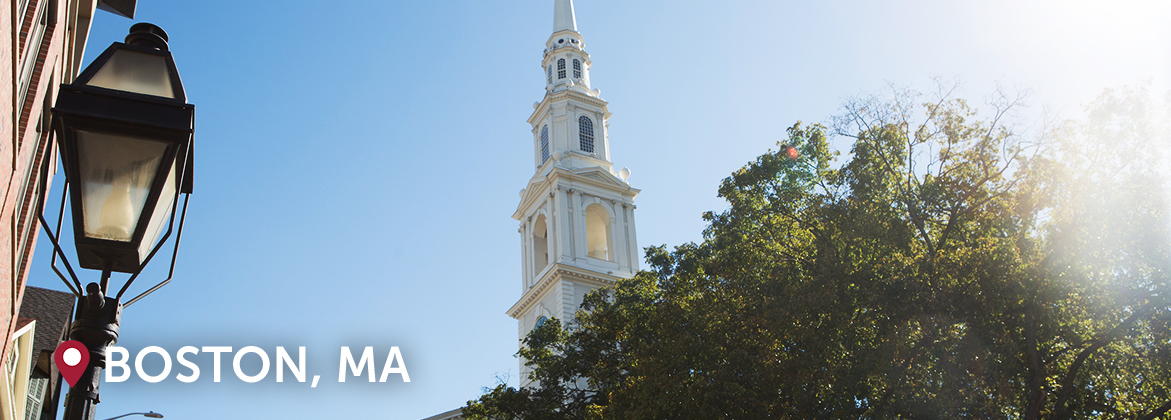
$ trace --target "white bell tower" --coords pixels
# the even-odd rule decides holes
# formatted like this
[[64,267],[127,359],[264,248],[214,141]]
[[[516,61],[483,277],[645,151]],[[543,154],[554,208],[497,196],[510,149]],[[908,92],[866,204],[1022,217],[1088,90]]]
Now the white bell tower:
[[[513,218],[519,221],[522,251],[522,296],[507,312],[519,322],[519,336],[522,340],[542,319],[557,318],[565,325],[571,325],[586,293],[596,288],[611,285],[619,278],[628,278],[638,271],[639,252],[635,234],[634,199],[640,191],[628,185],[629,169],[615,171],[610,163],[607,102],[600,97],[600,90],[590,88],[590,56],[584,50],[584,39],[577,31],[572,0],[555,0],[554,27],[545,49],[542,65],[546,91],[542,100],[534,104],[534,111],[528,120],[532,127],[534,175],[520,194],[521,199]],[[521,362],[521,386],[528,385],[528,372]]]

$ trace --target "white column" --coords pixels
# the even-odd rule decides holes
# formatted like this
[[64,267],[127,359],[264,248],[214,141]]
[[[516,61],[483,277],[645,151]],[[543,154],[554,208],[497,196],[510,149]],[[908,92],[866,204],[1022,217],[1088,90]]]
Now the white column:
[[611,250],[613,257],[612,261],[619,265],[620,268],[628,268],[626,262],[627,249],[626,242],[625,221],[626,217],[623,207],[615,200],[610,200],[610,209],[613,215],[610,221],[609,232],[610,242],[614,249]]
[[[566,151],[578,150],[581,148],[578,144],[578,133],[577,108],[574,103],[567,104],[566,125]],[[572,58],[568,62],[569,79],[572,80]]]
[[585,215],[585,206],[583,203],[582,192],[579,190],[575,190],[572,196],[572,201],[571,205],[575,212],[573,217],[575,233],[575,259],[582,260],[588,256],[588,248]]
[[636,227],[633,212],[636,207],[633,203],[624,203],[625,212],[627,221],[626,231],[628,232],[629,244],[629,249],[632,251],[628,253],[630,260],[630,269],[632,273],[636,272],[639,268],[639,260],[641,259],[640,250],[637,245],[636,232]]
[[555,200],[556,212],[560,217],[557,224],[559,229],[563,231],[557,238],[558,246],[556,261],[571,262],[573,257],[571,253],[572,242],[572,238],[569,232],[572,231],[572,220],[568,217],[569,213],[569,206],[567,192],[560,187],[557,187]]
[[[546,221],[547,237],[546,244],[548,251],[548,263],[553,263],[557,261],[557,257],[561,247],[559,240],[561,230],[558,224],[560,219],[559,215],[555,210],[555,202],[556,192],[550,192],[549,196],[544,205],[546,212]],[[540,269],[536,269],[538,274]]]
[[[555,150],[569,150],[567,147],[567,141],[569,129],[568,118],[569,111],[564,101],[558,101],[558,104],[554,104],[553,115],[553,121],[551,129],[552,143],[556,146],[551,150],[551,154]],[[568,64],[567,62],[567,72],[568,70]]]
[[598,153],[598,155],[607,161],[610,161],[609,135],[609,124],[607,119],[604,124],[600,125],[604,127],[602,136],[600,136],[602,141],[600,142],[602,147],[601,153]]
[[518,233],[520,233],[522,257],[522,294],[527,291],[531,280],[530,265],[530,253],[527,248],[529,242],[528,238],[531,227],[529,221],[524,221],[518,229]]

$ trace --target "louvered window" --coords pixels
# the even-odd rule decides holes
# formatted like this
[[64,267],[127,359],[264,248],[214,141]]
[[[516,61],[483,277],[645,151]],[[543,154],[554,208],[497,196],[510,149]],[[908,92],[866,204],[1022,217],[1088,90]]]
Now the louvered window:
[[28,388],[24,418],[26,420],[39,420],[41,417],[42,405],[45,392],[48,381],[48,378],[30,378],[28,384]]
[[573,62],[573,70],[574,78],[577,79],[581,79],[582,77],[582,70],[581,63],[579,59],[574,59]]
[[558,79],[566,79],[566,64],[565,59],[559,59],[557,63]]
[[542,129],[540,136],[540,143],[542,159],[542,164],[548,159],[550,155],[549,148],[549,136],[548,127],[546,124]]
[[580,149],[586,153],[594,153],[594,133],[592,120],[588,117],[583,115],[579,119],[579,131]]

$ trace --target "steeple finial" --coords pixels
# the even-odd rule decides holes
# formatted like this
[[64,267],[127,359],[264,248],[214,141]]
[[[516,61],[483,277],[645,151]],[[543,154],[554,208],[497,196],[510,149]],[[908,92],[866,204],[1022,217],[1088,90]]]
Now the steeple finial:
[[555,11],[553,32],[565,30],[577,31],[576,22],[572,0],[555,0]]

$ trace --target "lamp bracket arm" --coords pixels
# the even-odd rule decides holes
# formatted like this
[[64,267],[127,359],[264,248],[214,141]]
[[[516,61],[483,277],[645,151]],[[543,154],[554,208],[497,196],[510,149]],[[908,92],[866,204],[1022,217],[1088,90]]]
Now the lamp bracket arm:
[[[50,140],[46,143],[50,150],[46,151],[44,159],[41,164],[39,187],[36,212],[42,228],[50,240],[54,248],[51,264],[53,270],[77,298],[83,298],[80,292],[83,288],[67,258],[60,246],[59,236],[69,185],[67,178],[62,189],[61,208],[58,217],[56,233],[49,229],[49,224],[44,216],[44,209],[47,199],[46,194],[49,168],[52,158],[56,155],[52,152],[53,136],[55,129],[50,133]],[[59,255],[66,268],[73,283],[71,283],[59,269],[56,264],[56,260]]]
[[[190,194],[184,194],[184,201],[178,229],[176,233],[176,239],[172,255],[172,259],[169,270],[168,277],[159,283],[125,303],[122,308],[128,307],[135,302],[143,298],[166,285],[172,280],[177,256],[177,252],[181,238]],[[131,282],[129,280],[119,293],[118,298],[119,300]],[[161,246],[163,241],[161,241],[152,252],[151,257]],[[172,225],[173,227],[174,210],[172,213]],[[170,228],[166,234],[170,235]],[[176,206],[178,204],[176,199]]]

